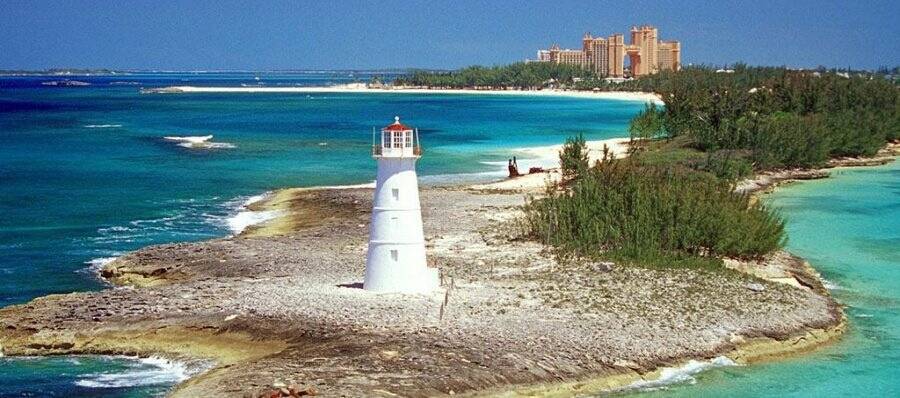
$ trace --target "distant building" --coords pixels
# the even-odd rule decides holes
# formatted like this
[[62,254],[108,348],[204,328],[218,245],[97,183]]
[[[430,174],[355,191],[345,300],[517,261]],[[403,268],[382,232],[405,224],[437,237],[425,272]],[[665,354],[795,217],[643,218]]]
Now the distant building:
[[681,51],[680,42],[676,41],[662,41],[659,43],[658,58],[658,70],[680,70],[681,66],[680,61],[680,53]]
[[539,50],[537,53],[537,59],[535,59],[539,62],[546,62],[550,61],[550,51],[548,50]]
[[562,49],[557,45],[553,45],[549,50],[549,61],[559,64],[582,65],[585,63],[586,57],[584,52],[580,50]]
[[[620,78],[628,76],[635,77],[657,73],[662,70],[678,70],[681,66],[681,47],[679,41],[660,41],[657,28],[650,26],[636,26],[631,29],[631,43],[626,45],[624,41],[624,35],[618,33],[605,37],[593,37],[589,32],[582,37],[582,46],[581,50],[567,49],[562,49],[556,44],[545,50],[538,50],[536,61],[582,66],[606,77]],[[627,54],[629,61],[629,68],[625,70],[625,58]]]

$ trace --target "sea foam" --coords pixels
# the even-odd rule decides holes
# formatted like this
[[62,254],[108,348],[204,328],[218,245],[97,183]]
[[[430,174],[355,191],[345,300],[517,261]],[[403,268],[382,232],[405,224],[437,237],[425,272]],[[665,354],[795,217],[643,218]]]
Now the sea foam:
[[701,361],[691,360],[682,366],[675,368],[663,368],[660,372],[660,376],[652,380],[640,380],[633,383],[626,387],[626,389],[651,390],[660,389],[673,384],[686,383],[692,384],[696,383],[695,375],[706,370],[720,367],[731,366],[737,366],[735,362],[724,356],[720,356],[707,361]]
[[98,273],[102,270],[103,267],[116,259],[118,257],[102,257],[100,258],[95,258],[84,263],[88,265],[88,269],[93,272]]
[[177,146],[194,149],[222,149],[235,148],[235,144],[220,142],[210,142],[214,135],[207,135],[205,136],[167,136],[163,137],[165,140],[178,142]]
[[120,124],[89,124],[91,125],[86,125],[83,127],[88,128],[120,128],[123,126]]
[[[205,367],[190,368],[187,364],[158,357],[151,357],[138,359],[124,371],[118,372],[106,372],[89,374],[74,382],[77,386],[91,388],[117,388],[162,385],[172,385],[182,382],[190,377],[203,371]],[[128,359],[137,359],[132,356]]]
[[844,288],[836,283],[833,282],[823,278],[820,279],[822,279],[823,287],[831,291],[836,290],[843,290]]
[[230,203],[240,203],[236,208],[237,213],[225,220],[227,226],[233,235],[237,235],[244,231],[248,227],[268,221],[275,218],[281,213],[277,210],[259,211],[248,210],[248,207],[257,202],[264,200],[270,196],[270,193],[263,193],[265,194],[256,195],[244,198],[238,198]]
[[247,228],[254,225],[259,224],[277,217],[280,212],[272,210],[274,211],[242,211],[234,216],[227,219],[228,227],[234,235],[238,235]]

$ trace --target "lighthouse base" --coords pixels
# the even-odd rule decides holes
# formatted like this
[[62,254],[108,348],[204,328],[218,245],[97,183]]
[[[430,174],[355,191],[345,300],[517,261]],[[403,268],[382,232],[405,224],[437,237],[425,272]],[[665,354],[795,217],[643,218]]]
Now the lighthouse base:
[[439,278],[438,269],[426,266],[424,244],[418,245],[379,244],[375,242],[370,242],[363,288],[370,291],[386,293],[429,293],[439,288]]

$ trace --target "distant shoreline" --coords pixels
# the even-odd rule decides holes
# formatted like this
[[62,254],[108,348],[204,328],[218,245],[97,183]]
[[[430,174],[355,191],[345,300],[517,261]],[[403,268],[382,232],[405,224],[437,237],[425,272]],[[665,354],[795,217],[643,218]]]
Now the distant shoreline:
[[364,84],[348,84],[346,85],[299,87],[267,87],[263,86],[243,87],[224,87],[174,86],[142,90],[143,93],[166,94],[195,93],[360,93],[383,94],[399,93],[416,94],[457,94],[480,95],[546,96],[554,96],[648,102],[663,104],[662,99],[656,93],[617,91],[584,91],[553,89],[535,90],[491,90],[469,89],[438,89],[414,87],[369,88]]

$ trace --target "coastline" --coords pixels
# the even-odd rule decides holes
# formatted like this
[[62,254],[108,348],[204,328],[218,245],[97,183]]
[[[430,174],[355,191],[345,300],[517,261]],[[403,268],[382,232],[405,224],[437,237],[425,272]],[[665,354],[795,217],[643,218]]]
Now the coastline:
[[[758,337],[746,338],[736,335],[734,348],[713,359],[726,358],[739,366],[787,359],[813,351],[836,342],[842,338],[848,327],[848,318],[841,309],[840,320],[836,325],[822,328],[812,328],[785,338]],[[492,397],[501,398],[538,396],[548,398],[566,398],[608,392],[624,391],[635,388],[635,383],[660,381],[663,372],[681,369],[695,362],[696,358],[687,358],[677,365],[669,367],[661,367],[644,374],[634,371],[629,371],[582,380],[551,383],[543,383],[511,389],[504,388],[463,395],[473,397]],[[735,191],[752,195],[754,200],[759,200],[761,195],[772,193],[781,186],[798,181],[829,178],[831,169],[879,166],[895,161],[900,152],[900,143],[889,143],[874,156],[865,158],[850,157],[831,159],[825,167],[813,169],[792,169],[758,174],[736,184]],[[777,255],[792,257],[799,266],[792,271],[783,267],[765,267],[765,262],[748,263],[732,259],[725,259],[727,267],[768,281],[785,284],[799,288],[805,287],[828,294],[821,275],[807,261],[783,251]],[[507,180],[493,183],[501,189],[508,189]],[[617,147],[613,152],[620,157],[620,151]],[[534,188],[532,184],[518,188]],[[597,141],[591,150],[596,151]]]
[[145,93],[164,94],[208,93],[348,93],[385,94],[430,94],[485,95],[538,96],[549,96],[648,102],[652,102],[660,105],[664,104],[662,100],[656,93],[615,91],[583,91],[554,89],[532,90],[508,90],[440,89],[404,87],[384,88],[369,88],[363,85],[338,85],[334,86],[286,87],[270,87],[260,86],[228,87],[172,86],[161,88],[144,90]]
[[771,192],[780,186],[797,181],[828,178],[831,170],[845,168],[879,166],[895,161],[897,156],[900,156],[900,143],[893,142],[887,144],[872,157],[848,157],[831,159],[824,167],[811,169],[801,168],[780,170],[760,173],[737,183],[734,188],[736,192],[751,195],[754,200],[758,200],[760,196]]
[[514,388],[504,388],[461,395],[466,397],[495,398],[539,397],[546,398],[572,398],[607,393],[626,392],[643,388],[646,384],[652,388],[680,382],[679,380],[666,380],[666,373],[689,376],[707,369],[725,366],[743,366],[787,359],[813,351],[836,342],[842,338],[848,326],[844,316],[838,324],[827,328],[815,328],[780,339],[765,337],[744,338],[736,335],[734,348],[713,357],[703,358],[686,358],[674,365],[661,367],[642,373],[631,369],[618,373],[580,380],[542,383]]
[[[6,344],[6,353],[16,355],[26,352],[40,355],[70,353],[82,353],[147,355],[158,353],[217,359],[218,368],[183,382],[172,394],[176,396],[202,380],[216,379],[223,365],[235,363],[253,356],[242,357],[230,351],[226,346],[231,345],[240,347],[249,342],[258,342],[258,338],[248,338],[243,331],[228,344],[220,343],[216,333],[209,333],[203,328],[187,328],[169,335],[165,328],[160,333],[108,334],[91,335],[89,341],[96,345],[79,341],[84,336],[48,333],[40,336],[47,344],[37,343],[32,339],[10,345],[0,332],[0,341]],[[251,211],[266,211],[275,209],[286,212],[296,208],[311,212],[304,215],[288,214],[266,223],[249,228],[239,236],[243,238],[281,236],[297,230],[323,227],[338,219],[353,218],[352,214],[334,214],[333,208],[310,208],[310,202],[321,203],[321,199],[336,200],[331,195],[336,191],[345,190],[349,192],[367,189],[364,187],[327,187],[323,188],[290,189],[280,190],[264,200],[247,206]],[[841,312],[836,323],[817,327],[805,327],[802,331],[772,336],[734,335],[732,341],[718,349],[698,355],[698,359],[708,359],[723,355],[741,363],[749,363],[780,358],[808,351],[838,339],[846,327],[846,319]],[[539,394],[543,396],[571,396],[583,393],[622,388],[641,380],[648,381],[657,378],[664,369],[685,365],[685,360],[693,357],[671,358],[652,368],[638,364],[615,367],[619,371],[597,377],[582,378],[578,381],[569,381],[514,384],[466,392],[467,396],[522,396]],[[793,171],[774,178],[764,175],[757,188],[746,191],[757,195],[771,190],[780,184],[797,179],[805,179],[811,171]],[[284,340],[268,339],[263,341],[264,347],[276,347],[263,352],[267,355],[284,348]],[[833,167],[871,166],[869,161],[855,160],[834,161]],[[158,284],[152,286],[170,285],[179,280],[164,270]],[[195,352],[185,350],[184,339],[192,340],[197,347],[207,347]],[[551,146],[532,150],[534,154],[546,154],[552,152]],[[43,300],[54,300],[57,296],[47,296],[27,305]],[[168,340],[179,341],[173,345],[159,344]],[[520,188],[529,189],[543,187],[539,184]],[[339,198],[338,203],[347,205],[346,198]],[[14,347],[25,347],[26,351],[16,351]],[[817,280],[818,275],[806,275]],[[608,140],[592,142],[596,145]],[[110,268],[124,265],[120,262]],[[897,154],[894,146],[890,153]],[[320,216],[333,215],[333,219]],[[501,187],[501,190],[518,188]],[[187,244],[178,244],[174,246],[190,246]],[[483,189],[476,186],[469,189]]]

